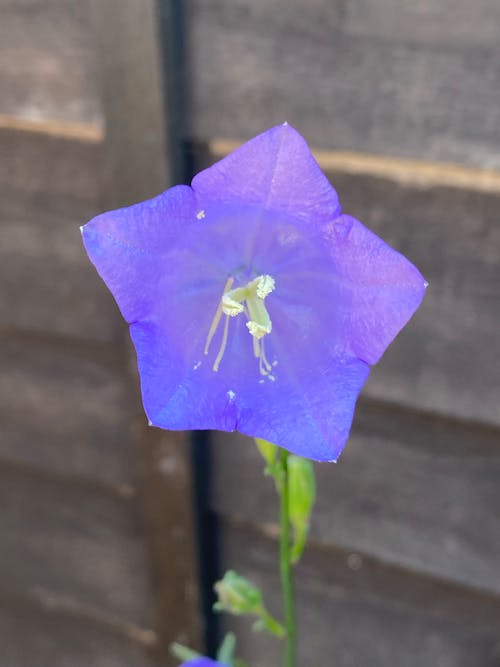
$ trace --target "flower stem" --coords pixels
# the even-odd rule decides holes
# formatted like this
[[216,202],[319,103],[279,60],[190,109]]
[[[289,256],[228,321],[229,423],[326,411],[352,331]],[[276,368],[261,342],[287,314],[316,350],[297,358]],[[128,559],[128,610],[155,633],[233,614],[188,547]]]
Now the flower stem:
[[292,570],[289,501],[288,452],[282,449],[280,453],[281,472],[280,497],[280,571],[284,605],[285,627],[286,637],[284,667],[295,667],[296,661],[296,634],[295,611]]

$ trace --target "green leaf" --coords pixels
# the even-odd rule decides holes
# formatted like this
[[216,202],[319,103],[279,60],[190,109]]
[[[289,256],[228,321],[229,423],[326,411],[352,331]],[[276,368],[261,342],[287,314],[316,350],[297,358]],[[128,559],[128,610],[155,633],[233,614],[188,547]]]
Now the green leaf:
[[258,449],[266,463],[265,474],[270,475],[274,478],[278,485],[281,471],[279,464],[278,454],[279,448],[275,445],[267,441],[260,438],[254,438]]
[[310,518],[316,495],[316,487],[314,469],[311,461],[291,454],[288,458],[289,490],[289,514],[294,536],[291,557],[294,564],[299,561],[306,545],[310,522]]

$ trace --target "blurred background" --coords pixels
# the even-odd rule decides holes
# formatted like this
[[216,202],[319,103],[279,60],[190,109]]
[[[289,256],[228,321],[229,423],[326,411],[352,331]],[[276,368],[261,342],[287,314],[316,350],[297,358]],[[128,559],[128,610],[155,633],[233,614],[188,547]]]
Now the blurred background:
[[319,493],[309,549],[298,573],[301,665],[346,667],[498,667],[500,663],[500,360],[500,4],[495,0],[25,0],[0,0],[0,366],[0,667],[147,667],[176,665],[168,653],[169,642],[179,641],[210,650],[229,626],[239,631],[240,653],[254,667],[279,665],[279,646],[251,632],[246,621],[234,623],[209,615],[212,579],[231,566],[265,587],[271,610],[280,613],[279,584],[275,570],[276,512],[272,484],[261,477],[261,462],[250,440],[230,434],[161,433],[144,425],[132,352],[116,307],[84,255],[78,227],[100,210],[141,200],[189,177],[246,139],[286,119],[304,135],[340,194],[343,207],[407,255],[431,282],[424,305],[372,374],[359,402],[352,437],[338,465],[317,466]]

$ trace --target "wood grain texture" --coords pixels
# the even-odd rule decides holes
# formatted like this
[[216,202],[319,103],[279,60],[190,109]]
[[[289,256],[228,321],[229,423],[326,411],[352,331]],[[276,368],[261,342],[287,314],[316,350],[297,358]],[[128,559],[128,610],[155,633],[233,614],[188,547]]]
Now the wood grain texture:
[[4,334],[0,336],[0,419],[2,435],[0,439],[0,458],[41,470],[110,485],[117,489],[132,492],[137,483],[139,458],[132,418],[135,410],[139,411],[127,372],[124,356],[110,348],[90,348],[61,339],[42,339],[28,335]]
[[101,123],[100,107],[96,84],[96,63],[89,25],[88,0],[0,0],[0,87],[2,94],[0,101],[0,112],[28,118],[48,118]]
[[153,664],[144,646],[117,632],[103,627],[98,623],[67,615],[49,605],[41,609],[0,593],[0,632],[2,639],[2,662],[9,667],[89,667],[89,665],[101,667],[145,667]]
[[500,32],[500,5],[494,0],[478,0],[473,4],[465,0],[414,0],[410,2],[400,2],[396,0],[378,0],[374,2],[367,0],[349,0],[345,5],[345,13],[343,19],[343,28],[347,34],[366,37],[374,37],[385,40],[398,40],[422,47],[435,47],[439,49],[464,48],[472,46],[497,50]]
[[0,147],[5,150],[8,160],[0,166],[0,219],[2,227],[2,243],[0,247],[0,279],[4,287],[0,300],[0,323],[4,326],[69,335],[88,340],[117,340],[123,338],[124,327],[113,299],[90,263],[84,251],[79,228],[102,208],[99,202],[99,177],[101,162],[101,149],[98,144],[30,132],[0,130]]
[[17,596],[40,592],[68,600],[68,606],[95,610],[144,627],[151,627],[152,618],[151,597],[151,583],[148,576],[148,562],[140,516],[134,503],[120,495],[95,488],[91,485],[79,485],[70,480],[65,483],[52,476],[30,475],[25,469],[3,463],[0,467],[0,529],[2,536],[2,548],[0,552],[0,575],[4,589]]
[[170,654],[170,646],[173,641],[202,650],[202,620],[200,616],[199,585],[197,561],[197,539],[194,506],[193,474],[189,438],[185,432],[166,432],[159,429],[149,429],[144,434],[142,442],[143,501],[147,523],[154,585],[154,595],[156,603],[158,638],[157,656],[163,666],[177,667],[178,663]]
[[[311,3],[283,0],[191,0],[187,5],[190,11],[189,49],[191,65],[189,81],[191,105],[190,137],[206,140],[214,136],[247,138],[287,119],[315,146],[461,162],[481,166],[499,166],[498,135],[500,100],[500,23],[488,19],[498,14],[494,0],[482,14],[474,7],[459,3],[462,9],[449,20],[448,3],[443,0],[435,4],[439,20],[431,17],[416,22],[421,36],[432,22],[441,25],[446,38],[423,44],[415,43],[412,24],[408,19],[406,29],[391,31],[390,26],[403,21],[405,9],[393,13],[392,2],[378,3],[377,24],[384,32],[378,36],[362,3],[316,1]],[[476,44],[456,37],[474,32]],[[421,3],[405,12],[410,16],[426,6]],[[479,22],[476,31],[470,17],[472,11]]]
[[[499,431],[452,422],[428,415],[418,415],[390,406],[364,401],[357,408],[352,435],[338,465],[317,465],[316,470],[318,481],[318,499],[312,522],[311,539],[320,545],[334,545],[376,557],[386,562],[400,565],[413,571],[500,594],[498,567],[500,556],[500,527],[495,500],[500,479]],[[220,516],[238,517],[253,522],[276,523],[274,490],[269,480],[261,478],[262,461],[251,440],[240,435],[218,433],[213,435],[214,476],[213,487],[213,507]]]
[[89,0],[93,29],[100,66],[100,93],[106,125],[105,142],[106,159],[105,164],[106,176],[103,183],[106,193],[106,202],[120,207],[156,195],[167,187],[169,178],[166,110],[163,105],[160,57],[156,22],[155,3],[151,0]]
[[[393,664],[403,667],[427,667],[434,664],[443,667],[468,667],[472,664],[484,667],[495,667],[500,657],[497,629],[500,622],[500,599],[475,595],[420,577],[409,577],[404,573],[371,560],[355,558],[350,554],[333,549],[309,551],[297,572],[297,586],[299,617],[299,664],[315,666],[324,664],[345,667],[365,666],[382,667]],[[223,523],[221,527],[222,563],[223,568],[233,567],[263,588],[270,608],[279,615],[281,603],[276,564],[277,544],[264,538],[254,529]],[[224,629],[233,628],[238,633],[239,653],[255,667],[268,667],[279,664],[281,647],[279,642],[251,632],[247,619],[225,620]]]
[[87,133],[68,133],[65,124],[58,130],[58,124],[51,123],[25,124],[10,122],[4,122],[0,128],[0,151],[5,158],[0,163],[0,188],[17,192],[51,195],[56,203],[61,196],[77,204],[98,207],[100,191],[102,187],[102,144],[93,136],[89,137]]

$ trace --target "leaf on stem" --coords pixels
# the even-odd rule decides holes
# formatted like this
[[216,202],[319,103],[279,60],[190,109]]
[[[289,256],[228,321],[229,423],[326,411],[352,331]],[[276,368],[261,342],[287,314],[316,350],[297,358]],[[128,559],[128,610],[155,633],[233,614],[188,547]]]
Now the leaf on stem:
[[316,488],[314,470],[312,463],[308,460],[291,454],[288,458],[289,492],[289,514],[294,536],[292,551],[291,555],[292,561],[295,565],[299,561],[306,545],[310,522],[310,518],[316,495]]

